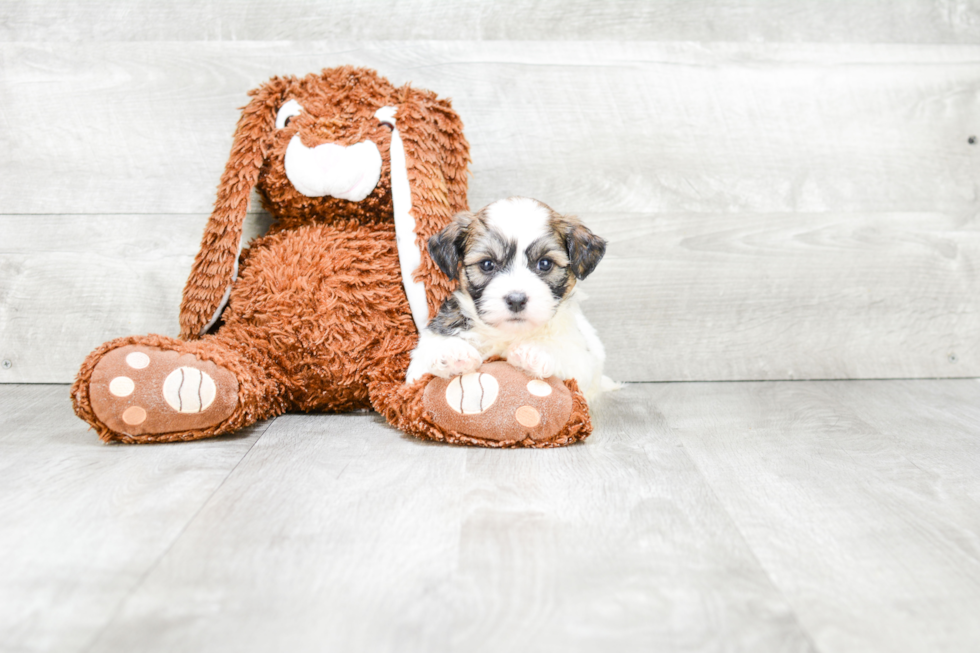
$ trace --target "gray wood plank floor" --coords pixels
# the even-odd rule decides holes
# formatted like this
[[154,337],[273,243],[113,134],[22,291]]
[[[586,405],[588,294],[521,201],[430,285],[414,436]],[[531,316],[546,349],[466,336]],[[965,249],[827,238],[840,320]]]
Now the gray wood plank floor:
[[135,447],[102,445],[70,412],[66,386],[3,385],[0,394],[0,651],[558,651],[976,651],[980,644],[980,380],[722,383],[631,385],[606,399],[599,411],[595,436],[582,445],[555,451],[493,451],[424,444],[391,431],[376,414],[288,415],[232,438],[182,444]]

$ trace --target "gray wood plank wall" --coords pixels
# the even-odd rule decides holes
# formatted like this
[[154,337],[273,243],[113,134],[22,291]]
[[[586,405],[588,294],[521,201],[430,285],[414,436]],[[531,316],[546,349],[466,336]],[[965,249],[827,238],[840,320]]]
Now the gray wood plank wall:
[[602,0],[512,0],[493,2],[470,0],[401,2],[397,0],[294,0],[273,3],[227,0],[172,0],[164,3],[145,0],[23,0],[0,7],[0,41],[82,41],[211,40],[284,41],[333,39],[532,40],[576,40],[763,41],[875,43],[975,43],[980,25],[980,8],[974,0]]
[[[611,243],[608,256],[588,283],[586,310],[607,344],[610,375],[627,381],[980,376],[979,220],[980,131],[980,2],[679,2],[562,3],[544,0],[502,7],[473,2],[378,2],[261,4],[256,2],[86,3],[30,2],[0,4],[0,220],[0,360],[0,382],[69,382],[87,352],[108,338],[131,333],[176,333],[179,296],[205,223],[246,91],[275,74],[301,74],[344,63],[372,66],[396,83],[412,82],[452,98],[472,144],[471,206],[512,194],[536,196],[561,211],[579,214]],[[268,220],[256,208],[249,233],[259,234]]]

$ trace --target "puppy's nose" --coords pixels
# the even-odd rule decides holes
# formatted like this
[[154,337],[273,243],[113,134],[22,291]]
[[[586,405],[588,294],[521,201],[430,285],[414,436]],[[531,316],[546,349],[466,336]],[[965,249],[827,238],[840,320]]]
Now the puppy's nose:
[[515,313],[519,313],[525,308],[528,298],[526,294],[521,292],[511,292],[504,297],[504,300],[510,310]]

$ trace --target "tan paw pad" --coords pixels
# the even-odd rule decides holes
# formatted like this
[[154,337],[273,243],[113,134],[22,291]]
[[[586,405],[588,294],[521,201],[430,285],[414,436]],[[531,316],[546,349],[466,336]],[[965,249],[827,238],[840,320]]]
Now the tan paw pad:
[[545,397],[551,394],[553,388],[546,382],[539,379],[534,379],[527,383],[527,390],[533,395],[540,397]]
[[144,408],[137,406],[131,406],[122,413],[122,418],[125,423],[129,425],[134,426],[141,424],[146,420],[147,414]]
[[515,411],[515,418],[519,424],[528,428],[532,428],[541,423],[541,414],[533,407],[524,405]]
[[109,390],[112,395],[119,397],[126,397],[133,393],[135,389],[135,385],[132,379],[126,376],[120,376],[113,378],[109,385]]
[[128,366],[134,369],[144,369],[150,364],[150,357],[145,353],[140,351],[136,351],[128,354],[125,359]]
[[447,405],[460,414],[480,414],[489,409],[495,402],[499,393],[499,384],[492,375],[475,372],[455,377],[449,381],[445,395]]
[[207,373],[191,367],[183,366],[170,373],[164,382],[163,389],[163,396],[167,403],[175,410],[182,413],[198,413],[207,409],[214,401],[216,394],[216,386],[214,381]]

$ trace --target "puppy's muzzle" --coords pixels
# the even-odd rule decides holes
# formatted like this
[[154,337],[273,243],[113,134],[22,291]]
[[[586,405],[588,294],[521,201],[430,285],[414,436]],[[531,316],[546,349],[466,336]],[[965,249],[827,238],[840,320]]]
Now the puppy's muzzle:
[[287,147],[284,159],[284,165],[287,177],[297,191],[308,197],[330,196],[356,202],[363,200],[375,189],[381,176],[382,158],[376,145],[370,141],[365,141],[346,147],[331,143],[322,144],[309,149],[303,144],[299,135],[294,135]]
[[522,312],[526,306],[528,301],[528,297],[525,293],[519,292],[511,292],[503,298],[510,311],[516,314]]

